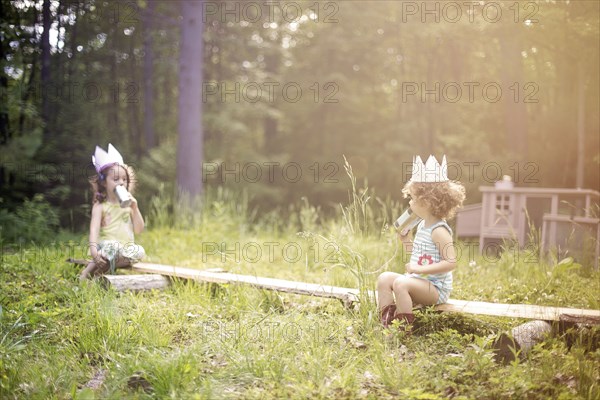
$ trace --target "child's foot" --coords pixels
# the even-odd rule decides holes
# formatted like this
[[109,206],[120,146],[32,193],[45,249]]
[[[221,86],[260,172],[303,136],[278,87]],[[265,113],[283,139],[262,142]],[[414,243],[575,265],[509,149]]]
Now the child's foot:
[[80,282],[84,282],[92,277],[96,268],[96,266],[94,262],[93,261],[88,263],[86,267],[81,273],[79,278]]
[[380,311],[380,320],[382,324],[385,328],[389,327],[389,326],[394,319],[395,317],[396,310],[396,306],[395,304],[391,304],[386,306]]

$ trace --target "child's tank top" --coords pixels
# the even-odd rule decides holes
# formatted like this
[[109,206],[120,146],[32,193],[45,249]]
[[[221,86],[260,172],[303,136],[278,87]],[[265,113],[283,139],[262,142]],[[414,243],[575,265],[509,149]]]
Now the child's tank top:
[[105,240],[115,240],[124,245],[130,244],[134,242],[133,224],[131,218],[131,208],[129,207],[121,208],[118,203],[112,203],[105,201],[102,205],[102,216],[99,241],[101,242]]

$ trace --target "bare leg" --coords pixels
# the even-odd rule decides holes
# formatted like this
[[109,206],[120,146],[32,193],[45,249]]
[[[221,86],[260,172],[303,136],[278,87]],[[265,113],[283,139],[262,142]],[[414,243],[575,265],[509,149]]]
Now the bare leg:
[[131,266],[131,260],[127,257],[124,256],[119,253],[115,254],[108,254],[102,250],[100,250],[100,254],[106,261],[106,268],[99,272],[104,275],[110,271],[110,264],[109,257],[116,257],[115,264],[115,268],[122,268]]
[[87,279],[91,279],[93,277],[104,274],[109,271],[110,265],[107,259],[102,256],[102,262],[98,262],[93,260],[88,263],[86,267],[82,272],[80,276],[80,281],[83,281]]
[[116,268],[123,268],[130,267],[132,264],[130,259],[126,257],[120,256],[117,259],[115,264]]
[[80,281],[84,281],[91,278],[94,274],[96,270],[96,266],[95,262],[91,261],[87,265],[85,269],[81,272],[80,277],[79,276]]
[[380,274],[377,281],[377,289],[378,305],[380,310],[391,304],[394,304],[394,298],[393,285],[396,279],[402,275],[396,273],[390,272],[385,272]]
[[412,313],[413,304],[431,305],[436,304],[439,296],[437,289],[428,280],[400,275],[393,281],[393,289],[396,299],[397,313]]
[[401,275],[391,272],[384,272],[378,277],[377,286],[378,305],[380,321],[384,327],[388,328],[395,316],[396,312],[396,307],[393,290],[393,282]]

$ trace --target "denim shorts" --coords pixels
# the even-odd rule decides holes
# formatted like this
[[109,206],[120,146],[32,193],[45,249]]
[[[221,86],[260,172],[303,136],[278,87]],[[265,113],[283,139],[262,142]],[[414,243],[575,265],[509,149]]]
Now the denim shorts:
[[439,296],[436,304],[443,304],[447,302],[451,293],[452,289],[447,287],[441,281],[437,280],[433,280],[423,276],[419,274],[411,273],[413,274],[406,274],[407,276],[425,280],[429,281],[437,290]]

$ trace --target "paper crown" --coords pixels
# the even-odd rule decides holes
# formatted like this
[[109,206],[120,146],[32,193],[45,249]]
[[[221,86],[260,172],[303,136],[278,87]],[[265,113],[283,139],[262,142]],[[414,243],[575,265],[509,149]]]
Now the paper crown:
[[448,167],[447,166],[446,156],[444,154],[441,165],[438,162],[436,158],[431,154],[425,163],[421,160],[420,156],[416,156],[413,161],[411,182],[427,183],[442,182],[449,181],[447,174]]
[[97,172],[100,173],[104,169],[108,167],[112,166],[116,164],[124,164],[123,157],[116,148],[109,143],[108,146],[108,152],[98,146],[96,146],[94,155],[92,155],[92,161],[94,165]]

